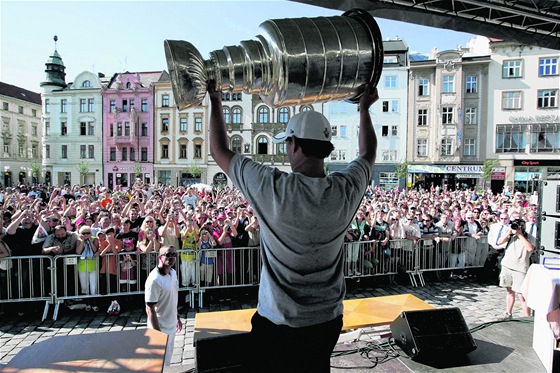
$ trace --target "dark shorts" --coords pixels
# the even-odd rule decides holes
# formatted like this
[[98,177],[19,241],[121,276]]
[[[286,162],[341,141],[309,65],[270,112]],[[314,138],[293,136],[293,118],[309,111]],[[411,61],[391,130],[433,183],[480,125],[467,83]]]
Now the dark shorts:
[[250,340],[251,346],[247,361],[248,371],[259,372],[330,372],[330,356],[338,339],[343,325],[342,316],[324,323],[299,328],[295,328],[284,325],[276,325],[256,312],[252,318],[252,330],[250,334]]

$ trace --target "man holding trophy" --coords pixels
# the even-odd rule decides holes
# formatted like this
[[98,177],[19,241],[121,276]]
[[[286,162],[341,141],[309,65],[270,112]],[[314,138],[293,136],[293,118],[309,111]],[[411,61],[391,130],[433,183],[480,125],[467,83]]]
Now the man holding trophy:
[[251,346],[247,362],[254,371],[329,371],[331,354],[342,328],[343,301],[345,293],[343,242],[346,229],[358,208],[370,179],[376,155],[377,141],[369,112],[370,105],[378,99],[377,89],[366,85],[360,100],[359,156],[344,169],[325,176],[324,160],[334,148],[331,142],[331,126],[321,113],[308,111],[297,114],[290,119],[285,132],[276,136],[274,142],[286,141],[288,155],[293,173],[288,173],[254,162],[250,159],[229,150],[225,121],[223,115],[221,94],[209,83],[211,108],[210,125],[210,148],[212,157],[249,201],[260,221],[262,268],[257,311],[252,319]]

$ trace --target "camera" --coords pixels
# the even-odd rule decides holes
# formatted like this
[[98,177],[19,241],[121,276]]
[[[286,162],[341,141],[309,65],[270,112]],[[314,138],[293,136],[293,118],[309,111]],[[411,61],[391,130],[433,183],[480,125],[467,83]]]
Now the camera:
[[520,219],[518,218],[511,221],[510,226],[511,229],[514,230],[520,230],[520,229],[524,224],[524,222]]

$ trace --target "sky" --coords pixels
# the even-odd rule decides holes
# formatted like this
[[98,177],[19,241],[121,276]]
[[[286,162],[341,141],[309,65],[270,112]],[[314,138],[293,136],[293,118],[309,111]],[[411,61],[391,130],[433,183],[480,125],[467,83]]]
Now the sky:
[[[259,33],[259,25],[269,19],[330,16],[342,15],[342,12],[285,0],[205,1],[176,0],[172,1],[144,1],[140,0],[104,1],[32,1],[22,0],[12,1],[0,0],[0,81],[41,93],[39,83],[45,79],[45,63],[56,47],[52,37],[58,35],[57,49],[66,67],[66,82],[72,82],[77,75],[83,71],[101,72],[108,76],[120,72],[167,70],[163,44],[165,39],[188,41],[196,47],[204,58],[208,58],[208,53],[228,45],[239,45],[240,41],[254,39]],[[429,52],[436,46],[440,51],[466,45],[474,35],[376,18],[384,39],[397,37],[406,42],[410,51]]]

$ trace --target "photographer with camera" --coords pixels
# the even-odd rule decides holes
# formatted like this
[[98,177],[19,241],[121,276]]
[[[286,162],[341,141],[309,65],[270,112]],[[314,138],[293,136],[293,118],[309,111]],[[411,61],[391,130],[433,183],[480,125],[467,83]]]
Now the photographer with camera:
[[515,301],[515,294],[517,293],[525,316],[530,316],[530,311],[521,292],[521,287],[526,274],[530,265],[530,257],[535,247],[529,241],[525,232],[525,221],[519,218],[512,220],[507,232],[498,241],[499,245],[506,243],[505,253],[501,263],[500,281],[499,286],[506,288],[506,312],[503,320],[512,319],[512,312]]

